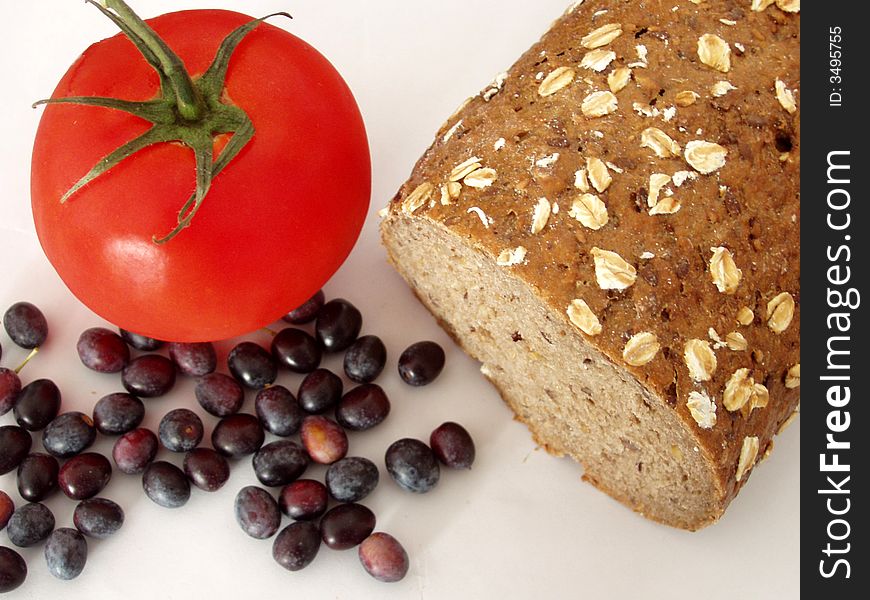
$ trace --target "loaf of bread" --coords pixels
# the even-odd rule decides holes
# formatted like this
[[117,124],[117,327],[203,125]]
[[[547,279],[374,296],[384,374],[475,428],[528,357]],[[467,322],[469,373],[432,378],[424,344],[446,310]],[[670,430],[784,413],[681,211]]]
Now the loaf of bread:
[[585,479],[648,518],[692,531],[717,520],[799,407],[800,221],[799,0],[588,0],[575,3],[519,61],[450,117],[382,216],[381,233],[391,262],[452,337],[483,365],[481,369],[542,447],[583,463]]

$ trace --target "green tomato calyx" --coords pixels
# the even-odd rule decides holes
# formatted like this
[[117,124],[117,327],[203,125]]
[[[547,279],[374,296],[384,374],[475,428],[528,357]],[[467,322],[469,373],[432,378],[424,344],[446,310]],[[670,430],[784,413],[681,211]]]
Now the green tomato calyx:
[[[211,65],[200,78],[192,79],[178,55],[122,0],[86,0],[116,24],[133,43],[160,78],[160,94],[156,99],[142,102],[103,97],[72,97],[45,99],[34,103],[34,107],[45,104],[71,104],[95,106],[126,112],[153,124],[146,132],[122,145],[104,157],[60,198],[63,204],[80,189],[124,160],[152,144],[179,142],[194,150],[196,166],[196,189],[178,212],[177,223],[168,234],[151,237],[155,243],[162,244],[172,239],[190,224],[208,192],[214,178],[235,158],[254,136],[255,131],[251,120],[243,110],[222,100],[229,62],[239,43],[265,19],[275,16],[293,17],[284,11],[251,21],[237,28],[222,41]],[[214,137],[231,133],[229,140],[217,156],[213,156]]]

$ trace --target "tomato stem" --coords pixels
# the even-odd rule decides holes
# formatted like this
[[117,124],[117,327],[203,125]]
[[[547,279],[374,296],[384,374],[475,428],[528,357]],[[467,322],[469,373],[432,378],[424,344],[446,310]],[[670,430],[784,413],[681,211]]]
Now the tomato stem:
[[113,11],[116,15],[138,38],[131,40],[137,45],[144,44],[159,61],[163,74],[170,83],[173,90],[179,115],[185,120],[191,122],[199,121],[204,116],[205,108],[203,101],[197,92],[192,80],[183,63],[176,53],[162,40],[152,28],[143,20],[122,0],[105,0],[105,7]]
[[[161,96],[154,100],[142,102],[100,97],[71,97],[46,99],[34,103],[34,107],[44,104],[72,104],[94,106],[125,112],[153,123],[152,127],[139,136],[123,144],[104,157],[60,198],[64,202],[83,187],[131,156],[151,145],[162,143],[180,142],[195,151],[196,188],[178,212],[176,225],[165,235],[151,237],[156,244],[168,242],[189,225],[205,199],[213,180],[241,151],[255,135],[253,123],[242,109],[227,103],[224,93],[226,75],[231,57],[240,42],[266,19],[273,16],[293,17],[284,12],[274,13],[239,26],[223,40],[209,69],[197,81],[191,78],[179,56],[122,0],[86,0],[116,24],[160,76]],[[214,137],[231,133],[230,140],[215,158],[212,153]]]

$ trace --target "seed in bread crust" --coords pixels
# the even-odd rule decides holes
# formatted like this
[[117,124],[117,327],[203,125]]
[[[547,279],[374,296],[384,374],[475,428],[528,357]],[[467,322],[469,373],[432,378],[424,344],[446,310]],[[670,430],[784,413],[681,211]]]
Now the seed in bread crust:
[[467,209],[466,212],[468,214],[472,213],[476,214],[486,229],[490,228],[489,227],[490,219],[481,208],[476,206],[472,206]]
[[571,84],[573,82],[576,73],[573,68],[563,66],[555,69],[548,75],[542,81],[538,88],[538,94],[544,97],[552,95]]
[[586,227],[593,230],[597,230],[607,224],[609,218],[605,204],[595,194],[585,193],[574,200],[568,215],[574,218]]
[[522,263],[525,258],[528,250],[522,246],[515,247],[517,248],[503,250],[498,256],[496,260],[497,265],[502,266],[514,266]]
[[467,175],[475,171],[481,167],[480,158],[476,156],[472,156],[454,167],[448,177],[448,181],[453,182],[457,182],[463,179]]
[[752,467],[756,460],[759,448],[759,440],[757,436],[746,436],[743,441],[740,454],[736,473],[735,477],[737,481],[741,481],[744,476]]
[[458,182],[449,182],[445,185],[450,199],[453,200],[457,199],[460,196],[462,188],[462,184]]
[[717,365],[717,358],[708,341],[697,339],[691,339],[686,342],[684,350],[684,359],[689,371],[691,378],[695,381],[709,381],[716,369]]
[[574,299],[568,306],[566,312],[572,324],[588,335],[593,336],[600,334],[602,330],[602,327],[599,320],[584,300],[580,299]]
[[775,0],[752,0],[751,5],[751,10],[757,12],[761,12],[763,11],[773,4],[774,4]]
[[787,372],[785,378],[785,387],[788,389],[792,389],[796,388],[800,386],[800,363],[797,363],[790,368]]
[[585,54],[580,63],[580,67],[598,72],[602,72],[609,66],[612,61],[616,59],[616,53],[610,50],[596,49]]
[[593,247],[591,250],[594,260],[597,283],[601,289],[613,289],[622,290],[627,288],[634,284],[636,280],[636,270],[632,265],[627,263],[618,253]]
[[723,96],[729,92],[738,89],[728,81],[723,80],[715,83],[711,86],[710,90],[711,94],[715,97],[719,97]]
[[625,67],[621,67],[613,70],[608,76],[607,81],[610,91],[615,94],[625,88],[629,81],[631,76],[631,69]]
[[725,340],[728,348],[733,351],[744,351],[748,349],[748,343],[744,336],[740,333],[735,331],[726,335]]
[[726,248],[719,246],[710,249],[713,254],[709,263],[709,268],[713,282],[721,293],[729,294],[733,294],[739,285],[742,276],[742,272],[736,265],[733,259],[731,252]]
[[597,158],[587,158],[587,169],[589,181],[598,192],[604,192],[612,182],[612,178],[604,162]]
[[447,187],[444,183],[439,186],[440,196],[440,204],[444,206],[450,205],[451,201]]
[[681,202],[672,196],[667,196],[663,199],[659,200],[649,212],[650,216],[674,214],[681,209]]
[[685,107],[689,106],[695,103],[700,96],[696,92],[689,90],[685,90],[676,94],[675,98],[675,102],[678,106]]
[[686,403],[691,415],[700,428],[705,429],[710,429],[714,427],[716,423],[716,405],[705,392],[692,391],[690,392]]
[[647,68],[648,64],[647,63],[648,50],[646,46],[642,44],[637,44],[635,48],[638,58],[638,60],[628,64],[629,67],[636,68]]
[[551,167],[558,161],[560,154],[557,152],[552,154],[545,156],[535,161],[535,165],[540,168],[547,168]]
[[781,10],[785,12],[792,13],[796,13],[800,12],[800,0],[775,0],[776,6]]
[[672,181],[675,187],[680,188],[687,180],[694,180],[698,178],[697,172],[693,171],[682,170],[674,173],[672,177]]
[[775,84],[776,97],[782,107],[790,114],[794,114],[797,110],[795,99],[792,91],[787,88],[784,82],[777,78]]
[[463,182],[466,185],[479,189],[489,187],[497,178],[497,172],[491,168],[479,168],[464,177]]
[[607,45],[622,34],[622,25],[610,23],[602,26],[590,32],[581,39],[581,46],[588,49],[593,49]]
[[694,140],[687,143],[685,148],[684,157],[689,165],[702,174],[709,174],[723,167],[726,162],[727,150],[719,144],[698,140]]
[[416,187],[405,199],[402,204],[402,209],[405,214],[410,215],[413,213],[427,202],[428,202],[434,189],[434,185],[429,182],[424,182]]
[[551,213],[551,206],[549,201],[545,198],[539,198],[539,199],[534,208],[531,229],[531,234],[536,234],[541,232],[547,224]]
[[586,117],[601,117],[614,112],[617,110],[618,104],[616,97],[611,91],[598,91],[592,93],[585,97],[581,104],[581,110]]
[[759,383],[754,383],[752,397],[749,404],[750,409],[749,412],[756,408],[762,408],[766,407],[769,401],[769,391],[767,387]]
[[489,102],[503,87],[508,75],[506,72],[500,72],[495,77],[489,87],[481,93],[481,96],[485,102]]
[[795,310],[795,301],[791,294],[787,292],[783,292],[778,295],[768,302],[767,311],[768,326],[777,334],[784,332],[789,326],[792,321]]
[[681,149],[680,145],[676,142],[662,130],[654,127],[650,127],[641,132],[641,147],[646,147],[652,149],[655,154],[661,158],[669,158],[673,156],[679,156]]
[[754,391],[754,379],[750,377],[748,368],[738,368],[732,375],[726,383],[723,395],[723,403],[726,409],[732,412],[739,410],[751,399]]
[[590,189],[587,172],[586,169],[580,169],[575,172],[574,186],[584,192],[588,192]]
[[752,310],[748,307],[744,306],[738,311],[737,318],[737,322],[742,325],[746,326],[750,324],[754,321],[754,314]]
[[730,69],[730,47],[727,42],[717,35],[708,33],[701,36],[698,40],[698,44],[697,49],[699,58],[702,63],[715,69],[722,72],[728,72]]
[[649,189],[647,201],[649,207],[655,207],[658,202],[659,193],[663,187],[670,183],[671,179],[669,175],[661,173],[655,173],[650,176],[649,185]]
[[655,334],[650,332],[641,332],[631,337],[626,344],[623,351],[623,358],[627,364],[638,367],[647,364],[653,359],[660,349],[660,345]]

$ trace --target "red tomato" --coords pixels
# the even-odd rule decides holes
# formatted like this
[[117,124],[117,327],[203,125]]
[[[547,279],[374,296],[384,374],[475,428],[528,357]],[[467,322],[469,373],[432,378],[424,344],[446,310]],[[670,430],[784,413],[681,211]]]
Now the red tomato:
[[[120,327],[155,338],[176,341],[218,340],[246,333],[274,321],[312,296],[342,264],[354,245],[366,216],[370,194],[370,158],[363,122],[351,91],[331,64],[311,46],[282,29],[264,23],[245,37],[231,58],[223,100],[244,109],[256,128],[253,139],[216,178],[190,226],[166,243],[156,245],[152,237],[165,235],[175,227],[179,210],[195,188],[194,151],[176,142],[151,145],[83,187],[62,204],[59,199],[104,156],[149,128],[148,122],[124,112],[91,106],[47,105],[38,129],[32,162],[32,207],[38,237],[47,256],[71,291],[97,314]],[[128,38],[121,35],[93,44],[69,69],[52,96],[104,96],[143,101],[159,96],[159,78]],[[228,11],[200,10],[166,14],[147,22],[181,58],[194,79],[208,68],[223,38],[252,17]]]

